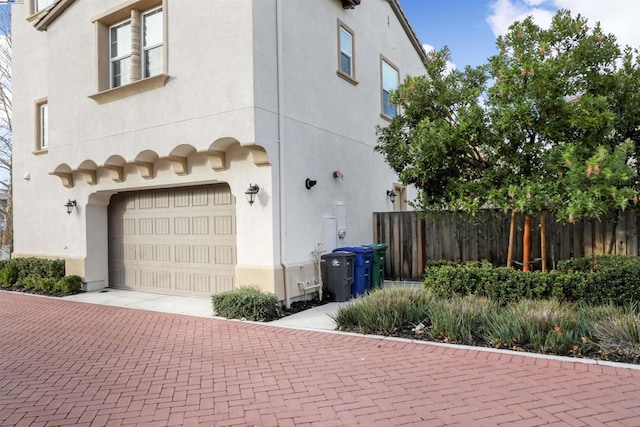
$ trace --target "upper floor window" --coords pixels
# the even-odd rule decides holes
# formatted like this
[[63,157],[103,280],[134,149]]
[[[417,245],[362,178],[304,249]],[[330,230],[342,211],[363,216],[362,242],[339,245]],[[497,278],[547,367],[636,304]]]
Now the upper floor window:
[[167,41],[165,0],[129,0],[118,7],[91,18],[96,27],[97,65],[97,92],[88,96],[99,104],[116,101],[164,86],[168,80],[166,54]]
[[382,112],[383,116],[393,119],[397,114],[397,106],[391,102],[391,92],[397,90],[399,83],[399,72],[396,67],[384,58],[381,58],[381,80],[382,92],[381,96],[382,100]]
[[46,150],[48,147],[48,104],[46,100],[37,103],[37,124],[38,122],[36,150]]
[[132,48],[131,47],[131,22],[128,21],[115,26],[110,29],[110,47],[111,69],[111,87],[117,87],[130,81],[130,68]]
[[163,29],[162,6],[143,13],[133,10],[130,19],[112,26],[110,30],[110,87],[114,88],[145,78],[161,74],[163,70]]
[[355,77],[355,66],[354,43],[354,33],[350,28],[340,21],[338,19],[338,75],[346,80],[356,84]]
[[163,31],[162,8],[158,8],[143,15],[143,23],[142,27],[143,35],[143,77],[145,78],[162,73],[163,69]]
[[33,13],[36,13],[43,10],[53,4],[54,0],[33,0]]

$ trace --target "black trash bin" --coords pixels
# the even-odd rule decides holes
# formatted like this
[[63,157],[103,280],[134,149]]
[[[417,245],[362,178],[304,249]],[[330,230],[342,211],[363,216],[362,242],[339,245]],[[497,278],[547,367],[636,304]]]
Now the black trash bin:
[[354,253],[343,251],[339,251],[328,254],[326,254],[321,257],[325,262],[326,279],[325,280],[328,290],[333,294],[335,301],[341,302],[346,301],[351,297],[351,291],[354,275],[354,267],[353,263],[354,257]]

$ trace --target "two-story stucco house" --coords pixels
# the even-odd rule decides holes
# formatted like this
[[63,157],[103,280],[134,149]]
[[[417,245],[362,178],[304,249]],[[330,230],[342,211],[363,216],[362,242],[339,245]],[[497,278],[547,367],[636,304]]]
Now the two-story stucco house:
[[396,0],[26,0],[25,4],[13,6],[14,221],[15,231],[14,257],[33,256],[65,258],[68,274],[80,274],[91,291],[108,286],[175,294],[208,295],[244,285],[257,285],[287,302],[316,290],[315,251],[372,242],[372,212],[395,209],[386,192],[395,189],[397,210],[411,194],[396,184],[398,179],[375,150],[377,125],[385,126],[397,111],[387,97],[406,74],[423,74],[424,52]]

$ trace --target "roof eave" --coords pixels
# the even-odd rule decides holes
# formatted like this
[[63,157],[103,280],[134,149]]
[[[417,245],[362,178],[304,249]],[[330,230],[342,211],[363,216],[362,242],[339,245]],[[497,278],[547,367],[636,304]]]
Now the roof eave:
[[396,16],[397,17],[415,49],[423,62],[425,62],[427,58],[426,53],[416,34],[408,20],[402,8],[397,0],[388,0],[389,3]]
[[59,17],[75,0],[58,0],[53,7],[46,11],[43,16],[39,18],[37,22],[34,25],[35,28],[40,31],[46,31],[49,25]]

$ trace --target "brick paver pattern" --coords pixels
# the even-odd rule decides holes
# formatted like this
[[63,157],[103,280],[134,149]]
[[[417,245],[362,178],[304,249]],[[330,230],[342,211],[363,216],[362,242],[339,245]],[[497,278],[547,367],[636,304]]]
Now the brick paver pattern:
[[516,354],[504,354],[396,340],[278,328],[273,326],[95,305],[0,291],[0,426],[108,425],[181,426],[199,425],[212,426],[346,426],[444,425],[485,426],[594,425],[640,426],[640,370],[532,358]]

